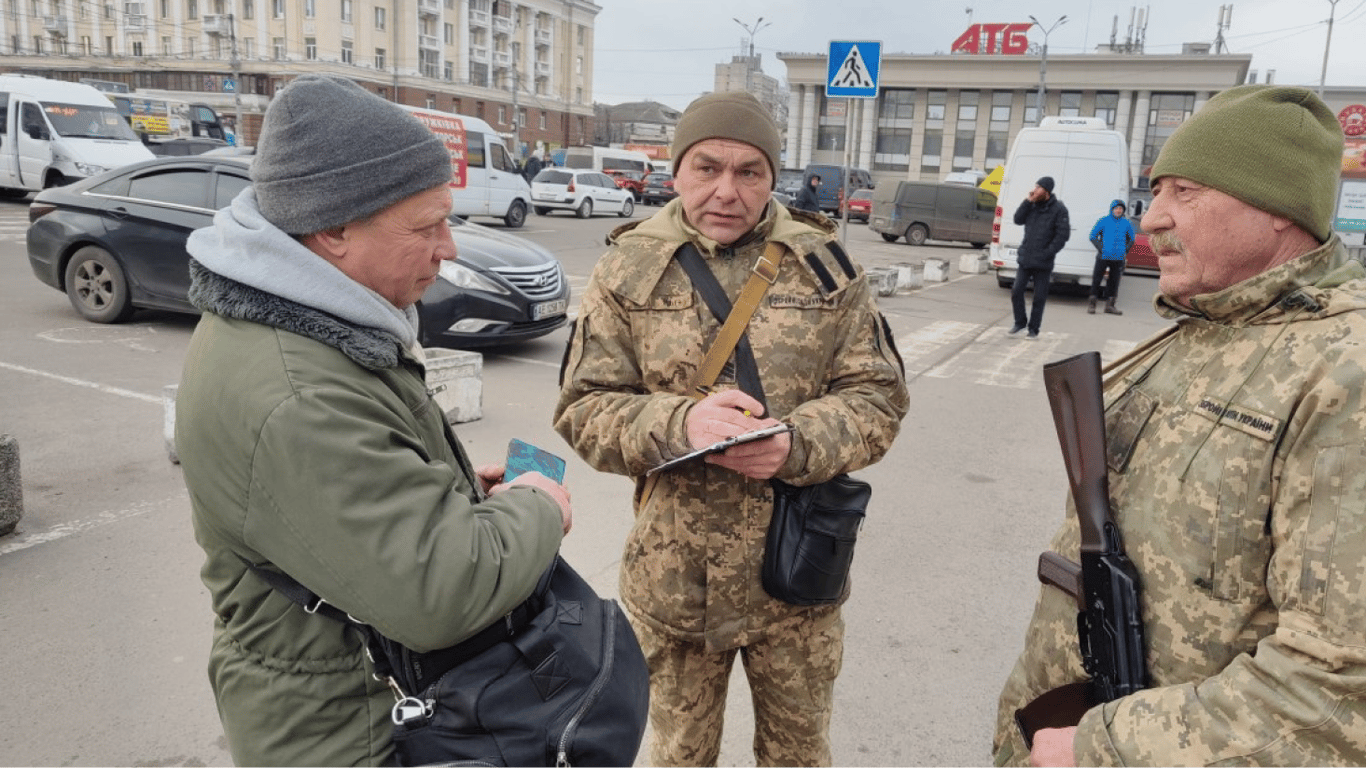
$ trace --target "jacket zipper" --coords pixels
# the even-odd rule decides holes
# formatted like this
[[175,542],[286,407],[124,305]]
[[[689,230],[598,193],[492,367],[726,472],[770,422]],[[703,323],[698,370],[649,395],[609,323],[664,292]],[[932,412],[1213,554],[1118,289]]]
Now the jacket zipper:
[[615,601],[603,601],[604,611],[604,627],[605,639],[603,650],[602,666],[582,704],[568,722],[559,741],[556,768],[569,768],[568,752],[579,723],[601,694],[611,676],[614,660],[616,613],[617,606]]

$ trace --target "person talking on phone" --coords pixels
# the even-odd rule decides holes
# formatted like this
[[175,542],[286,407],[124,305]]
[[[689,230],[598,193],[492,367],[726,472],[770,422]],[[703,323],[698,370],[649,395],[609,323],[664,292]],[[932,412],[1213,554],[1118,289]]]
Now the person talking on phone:
[[572,522],[568,490],[535,471],[503,483],[501,465],[475,469],[426,388],[414,306],[446,260],[458,258],[449,228],[451,163],[445,144],[408,113],[341,77],[305,74],[276,94],[265,115],[249,186],[190,239],[191,300],[203,313],[191,340],[177,399],[176,444],[189,494],[196,538],[206,554],[201,576],[212,601],[214,628],[208,671],[230,752],[238,765],[380,765],[393,763],[390,689],[372,676],[361,633],[323,615],[309,613],[248,569],[248,564],[287,575],[336,607],[418,653],[449,648],[500,620],[512,627]]
[[[730,92],[702,96],[688,107],[677,125],[673,149],[676,198],[649,219],[616,230],[585,291],[565,360],[554,428],[595,469],[636,478],[635,525],[625,545],[620,588],[651,670],[652,765],[714,765],[718,758],[727,684],[736,654],[742,654],[756,713],[755,759],[759,765],[829,765],[833,684],[841,665],[844,627],[839,604],[800,608],[768,596],[758,576],[774,502],[770,477],[805,486],[872,464],[888,451],[909,405],[902,366],[864,274],[839,246],[834,227],[824,216],[789,210],[771,200],[781,144],[777,125],[750,94]],[[690,243],[733,300],[771,243],[780,255],[778,273],[746,328],[766,404],[742,389],[731,364],[701,400],[689,385],[720,327],[674,255]],[[783,422],[794,431],[738,445],[645,479],[651,468],[734,436]]]

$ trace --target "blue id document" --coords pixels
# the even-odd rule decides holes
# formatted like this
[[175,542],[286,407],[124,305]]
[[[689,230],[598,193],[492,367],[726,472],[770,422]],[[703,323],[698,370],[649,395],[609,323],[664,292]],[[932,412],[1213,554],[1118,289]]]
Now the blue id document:
[[566,464],[563,459],[538,447],[515,438],[510,440],[505,465],[503,481],[505,483],[526,472],[535,471],[558,483],[563,485]]

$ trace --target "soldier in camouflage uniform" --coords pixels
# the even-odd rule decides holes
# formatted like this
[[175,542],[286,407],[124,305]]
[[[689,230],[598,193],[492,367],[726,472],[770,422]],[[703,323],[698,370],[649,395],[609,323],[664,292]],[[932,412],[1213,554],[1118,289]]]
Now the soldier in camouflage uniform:
[[[1330,229],[1343,141],[1336,118],[1314,94],[1301,88],[1243,86],[1216,95],[1168,140],[1152,170],[1154,200],[1142,223],[1159,255],[1161,272],[1156,309],[1177,324],[1106,368],[1105,392],[1110,496],[1126,547],[1140,574],[1149,688],[1088,710],[1075,727],[1039,730],[1032,757],[1040,765],[1366,765],[1366,472],[1366,344],[1366,274]],[[1024,650],[1002,694],[994,743],[997,764],[1023,764],[1032,759],[1012,721],[1013,712],[1049,689],[1084,679],[1077,651],[1076,604],[1058,589],[1042,588]],[[1051,546],[1076,559],[1080,545],[1075,507],[1069,502],[1067,520]]]
[[[782,208],[770,200],[780,146],[776,125],[755,99],[744,92],[702,96],[683,114],[674,139],[675,183],[680,196],[648,220],[619,228],[590,280],[566,359],[554,426],[592,467],[636,478],[635,524],[626,544],[621,571],[621,597],[631,613],[651,667],[652,762],[657,765],[714,765],[718,757],[727,681],[737,650],[744,660],[756,712],[755,756],[759,765],[825,765],[831,762],[828,734],[834,680],[841,666],[843,627],[838,606],[797,607],[767,596],[759,576],[773,500],[771,476],[799,486],[819,482],[878,461],[889,448],[908,406],[903,370],[866,279],[840,249],[827,219]],[[694,244],[733,301],[769,242],[782,244],[781,270],[747,328],[768,407],[737,388],[732,360],[709,395],[698,400],[689,384],[720,327],[673,256],[686,241]],[[657,475],[657,484],[644,481],[645,470],[701,446],[782,420],[796,431],[738,447]]]

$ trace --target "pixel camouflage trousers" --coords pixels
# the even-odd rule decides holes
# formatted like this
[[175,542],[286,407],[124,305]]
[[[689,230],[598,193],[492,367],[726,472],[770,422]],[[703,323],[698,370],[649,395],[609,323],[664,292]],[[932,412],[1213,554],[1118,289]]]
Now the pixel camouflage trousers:
[[737,650],[741,658],[753,698],[755,717],[754,754],[758,766],[829,766],[832,761],[829,738],[834,683],[842,664],[844,623],[839,615],[830,623],[827,615],[821,619],[822,629],[806,616],[773,630],[757,643],[716,653],[707,653],[704,644],[680,640],[632,621],[651,672],[650,722],[652,729],[651,765],[659,766],[714,766],[718,761],[728,682]]

